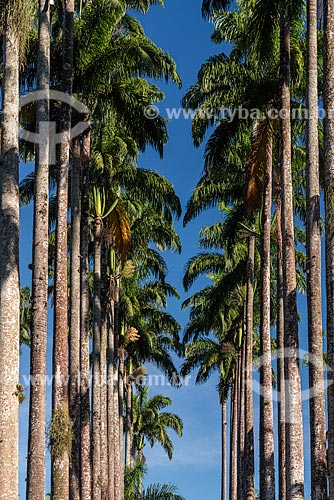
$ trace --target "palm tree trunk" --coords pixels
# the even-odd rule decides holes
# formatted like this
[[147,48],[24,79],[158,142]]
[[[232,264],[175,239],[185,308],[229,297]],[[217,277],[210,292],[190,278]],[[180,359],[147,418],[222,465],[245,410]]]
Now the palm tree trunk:
[[[238,400],[237,396],[238,372],[238,368],[236,365],[236,375],[232,390],[231,409],[230,439],[230,475],[229,496],[229,500],[237,500],[237,444],[238,422]],[[237,361],[237,365],[240,363]]]
[[245,376],[246,380],[245,395],[245,445],[244,472],[246,500],[255,500],[254,456],[254,426],[253,405],[252,382],[253,350],[253,312],[254,292],[253,287],[254,273],[255,235],[250,235],[248,241],[248,269],[247,292],[246,315],[246,342],[245,365]]
[[[327,314],[326,318],[328,366],[333,369],[334,365],[334,119],[333,115],[334,103],[334,83],[333,79],[334,67],[334,0],[324,0],[324,96],[325,118],[324,123],[325,145],[325,155],[324,164],[325,180],[324,184],[326,237],[326,298]],[[334,500],[334,371],[327,370],[328,392],[328,459],[329,481],[329,496],[330,500]]]
[[[111,289],[110,307],[109,312],[110,324],[108,328],[107,351],[107,418],[108,440],[108,500],[115,500],[115,494],[114,469],[115,466],[114,451],[114,371],[114,360],[115,356],[114,351],[114,341],[115,337],[114,333],[115,325],[114,320],[115,316],[114,299],[113,295],[116,288],[112,283],[110,287]],[[111,280],[117,281],[112,276]]]
[[279,398],[278,399],[278,445],[279,489],[279,500],[286,500],[286,445],[285,422],[285,402],[284,357],[284,310],[283,287],[283,267],[282,257],[283,249],[281,219],[281,195],[280,180],[276,186],[277,195],[276,220],[277,258],[277,348],[278,352],[277,365],[277,386]]
[[107,350],[108,322],[108,293],[107,289],[108,285],[107,264],[106,255],[106,247],[103,248],[102,267],[102,312],[101,335],[101,363],[100,386],[101,396],[100,394],[101,402],[101,476],[102,496],[102,500],[108,500],[108,455],[107,422],[107,388],[106,384],[107,380],[106,362]]
[[93,353],[92,368],[93,372],[92,401],[92,464],[93,500],[101,500],[101,393],[100,389],[101,371],[101,277],[101,243],[102,219],[96,216],[94,223],[94,283],[93,306]]
[[19,205],[18,136],[19,84],[19,43],[15,20],[8,18],[3,39],[3,93],[2,138],[1,142],[2,150],[2,163],[0,173],[1,201],[0,224],[0,340],[0,371],[1,375],[0,386],[0,499],[11,500],[18,497],[18,415],[19,401],[17,393],[17,385],[19,381],[20,294],[19,277]]
[[126,387],[126,428],[125,432],[126,436],[126,443],[125,464],[128,467],[132,467],[133,445],[133,432],[132,409],[132,362],[130,359],[130,366],[128,372]]
[[[49,187],[48,174],[49,152],[48,129],[43,144],[38,144],[36,155],[35,177],[33,257],[32,300],[32,318],[30,356],[30,373],[31,377],[30,392],[27,475],[27,483],[26,492],[27,500],[45,500],[45,480],[46,400],[46,376],[48,297],[48,207]],[[39,0],[39,25],[37,70],[38,90],[44,90],[48,95],[50,73],[49,69],[50,59],[50,12],[47,0]],[[43,134],[42,125],[49,121],[49,103],[47,99],[36,102],[36,124],[38,132]]]
[[[83,134],[82,145],[81,197],[81,267],[80,271],[81,287],[81,297],[80,310],[81,318],[80,322],[81,326],[80,349],[80,367],[81,373],[80,381],[81,403],[81,428],[80,451],[81,491],[81,499],[91,498],[91,456],[90,433],[90,377],[89,332],[89,285],[88,281],[89,271],[89,172],[90,150],[90,131]],[[86,116],[84,120],[89,121],[89,116]]]
[[285,349],[288,351],[285,357],[285,380],[288,385],[286,392],[287,396],[286,403],[287,482],[287,500],[299,500],[304,499],[304,468],[303,435],[300,374],[298,355],[299,340],[298,335],[298,322],[294,238],[293,201],[291,165],[291,97],[290,82],[291,78],[290,69],[291,62],[290,47],[290,13],[286,12],[282,15],[281,30],[281,59],[280,68],[282,112],[281,127],[281,139],[282,143],[281,152],[282,208],[283,260],[284,298]]
[[[243,334],[242,342],[242,346],[240,352],[240,369],[239,384],[238,425],[239,429],[238,430],[238,498],[245,498],[244,464],[245,442],[245,415],[244,411],[245,407],[245,339]],[[243,332],[244,334],[244,327]]]
[[71,500],[80,500],[80,438],[81,434],[80,429],[80,362],[80,303],[81,299],[80,294],[80,232],[81,228],[80,185],[80,167],[81,149],[79,139],[75,138],[73,142],[73,156],[71,168],[71,232],[70,297],[70,350],[69,354],[70,366],[70,415],[73,426],[73,440],[72,453],[70,465],[70,496]]
[[114,437],[113,441],[114,461],[114,486],[115,500],[123,500],[122,494],[123,490],[122,486],[123,480],[123,467],[120,446],[120,409],[119,405],[120,401],[119,394],[119,386],[120,388],[119,376],[120,372],[119,367],[119,279],[115,278],[114,314],[114,360],[113,371],[114,375],[113,394],[113,425]]
[[261,358],[260,373],[260,384],[262,392],[260,396],[260,494],[261,500],[275,500],[275,477],[274,454],[274,427],[273,414],[272,381],[271,345],[270,322],[270,300],[271,292],[270,288],[271,246],[271,216],[272,194],[272,138],[270,134],[267,147],[266,170],[264,181],[261,246],[261,307],[260,330],[260,354]]
[[[68,415],[68,388],[67,384],[68,372],[68,293],[67,260],[68,247],[67,236],[68,190],[68,174],[70,151],[71,107],[64,104],[62,114],[62,127],[63,137],[60,149],[60,160],[58,168],[57,207],[56,241],[55,278],[55,301],[53,355],[53,422],[55,422],[60,414]],[[72,96],[74,25],[74,0],[65,0],[63,52],[63,74],[62,91]],[[69,500],[69,449],[64,449],[61,456],[52,456],[52,499],[57,500]]]
[[326,429],[324,383],[322,336],[321,268],[321,244],[320,211],[319,164],[318,125],[318,75],[317,66],[318,62],[317,55],[317,0],[308,0],[307,66],[307,108],[309,112],[307,123],[307,191],[306,195],[307,211],[307,218],[306,229],[308,270],[307,275],[308,329],[309,352],[316,362],[311,359],[309,366],[309,383],[310,389],[316,391],[309,401],[310,411],[311,468],[311,491],[313,500],[322,500],[327,499]]
[[221,464],[221,500],[226,500],[226,477],[227,479],[226,470],[226,452],[227,448],[226,443],[226,425],[227,427],[226,418],[227,418],[226,413],[226,401],[223,401],[221,407],[222,411],[221,416],[221,423],[222,427],[221,432],[222,459]]

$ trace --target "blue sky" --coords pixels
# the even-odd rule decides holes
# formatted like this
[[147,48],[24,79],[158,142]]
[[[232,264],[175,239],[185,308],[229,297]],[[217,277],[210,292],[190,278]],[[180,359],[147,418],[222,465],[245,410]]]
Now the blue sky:
[[[177,485],[181,493],[187,500],[220,500],[220,409],[216,392],[217,379],[213,378],[209,383],[203,386],[195,387],[193,382],[194,374],[188,386],[177,389],[166,387],[152,388],[150,394],[161,393],[168,395],[173,399],[172,411],[181,416],[184,422],[184,437],[174,439],[174,457],[171,463],[158,445],[155,449],[146,448],[144,451],[149,469],[148,482],[161,482],[170,481]],[[181,90],[172,85],[160,84],[166,95],[166,100],[158,106],[162,115],[166,117],[165,108],[179,108],[181,99],[189,85],[195,82],[197,73],[202,63],[213,54],[222,51],[222,47],[218,47],[210,41],[212,26],[201,19],[201,0],[166,0],[166,8],[153,7],[147,15],[140,17],[147,33],[155,43],[169,52],[175,59],[184,85]],[[165,151],[164,159],[160,160],[155,151],[149,151],[140,157],[139,166],[155,169],[165,175],[173,183],[184,207],[202,171],[203,165],[203,148],[196,150],[193,146],[191,136],[191,120],[182,119],[170,121],[168,129],[170,139]],[[198,252],[198,232],[200,227],[211,223],[217,220],[217,212],[211,209],[185,228],[182,227],[182,221],[177,222],[177,228],[181,236],[183,251],[181,255],[166,255],[169,271],[168,280],[179,289],[182,294],[181,301],[171,300],[168,309],[184,327],[187,321],[187,313],[181,311],[181,304],[186,295],[182,291],[182,280],[184,265],[189,258]],[[31,259],[31,243],[32,237],[31,210],[23,209],[22,213],[21,274],[22,284],[29,284],[31,276],[27,266]],[[20,473],[20,490],[21,498],[25,498],[25,471],[26,441],[28,417],[28,400],[21,406]],[[29,363],[28,350],[23,347],[21,373],[29,373]],[[258,456],[258,419],[255,419],[255,432],[256,460]],[[305,300],[300,299],[301,315],[305,317]],[[306,324],[301,325],[302,339],[306,339]],[[21,166],[21,176],[31,170],[28,166]],[[307,451],[308,435],[306,427],[305,442]],[[305,418],[308,412],[308,405],[304,404]],[[51,334],[49,344],[49,360],[51,353]],[[154,367],[149,367],[149,373],[155,372]],[[258,409],[258,401],[255,396],[255,408]],[[305,341],[302,341],[302,347],[306,348]],[[52,403],[48,400],[48,410]]]

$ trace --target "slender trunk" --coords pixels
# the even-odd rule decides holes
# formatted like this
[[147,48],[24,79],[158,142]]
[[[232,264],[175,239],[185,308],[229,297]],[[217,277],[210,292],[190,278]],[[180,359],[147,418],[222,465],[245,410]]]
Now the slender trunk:
[[226,401],[223,401],[221,407],[222,412],[221,415],[221,426],[222,424],[221,433],[221,447],[222,447],[221,451],[222,455],[221,466],[221,500],[226,500],[226,449],[227,451],[226,442],[226,425],[227,427],[226,418],[227,418],[226,413]]
[[120,349],[119,372],[119,415],[120,437],[120,456],[121,462],[123,465],[124,457],[124,452],[123,448],[124,438],[124,427],[123,423],[124,413],[124,395],[125,373],[125,349],[122,345]]
[[274,454],[274,427],[273,414],[272,381],[271,345],[270,322],[270,282],[271,254],[270,250],[271,246],[271,216],[272,194],[272,138],[270,133],[267,147],[266,170],[264,182],[261,246],[261,302],[260,335],[260,355],[261,359],[260,372],[260,384],[261,388],[260,403],[260,496],[261,500],[275,500],[275,477]]
[[253,312],[254,292],[253,288],[254,272],[255,239],[254,235],[250,235],[248,242],[248,269],[247,292],[246,315],[246,337],[245,370],[246,385],[245,390],[245,451],[244,462],[245,496],[246,500],[255,500],[254,456],[254,419],[253,410],[252,377],[253,351]]
[[282,143],[281,150],[282,208],[283,256],[284,300],[285,348],[287,352],[285,358],[285,380],[287,384],[286,392],[287,396],[286,405],[287,481],[287,500],[304,500],[304,459],[300,372],[298,354],[299,343],[298,338],[298,324],[296,278],[294,239],[293,198],[291,166],[291,99],[290,82],[291,78],[290,69],[291,62],[290,47],[290,13],[286,12],[282,16],[281,29],[281,60],[280,67],[282,111],[281,128],[281,139]]
[[327,398],[328,404],[328,459],[329,481],[329,496],[330,500],[334,500],[334,370],[333,372],[334,364],[334,119],[333,115],[334,103],[334,82],[333,78],[334,70],[334,0],[324,0],[324,7],[324,96],[325,118],[324,123],[325,145],[325,159],[324,163],[325,179],[324,183],[326,238],[326,297],[327,315],[326,319],[328,364],[332,371],[327,370],[328,394]]
[[113,442],[114,452],[114,486],[115,500],[123,500],[122,495],[123,487],[122,489],[123,479],[123,467],[120,449],[120,423],[119,419],[120,411],[119,404],[120,400],[119,395],[119,279],[115,278],[115,283],[114,318],[114,364],[113,368],[114,372],[113,401],[113,424],[114,438]]
[[[236,366],[236,376],[234,382],[232,391],[231,410],[231,414],[230,447],[230,477],[229,496],[229,500],[237,500],[237,442],[238,420],[238,402],[237,393],[238,375],[238,366]],[[239,365],[239,359],[236,364]]]
[[115,310],[114,305],[114,291],[116,288],[114,281],[117,281],[112,276],[110,285],[111,293],[109,312],[110,323],[108,328],[107,349],[107,412],[108,445],[108,500],[115,500],[114,468],[115,464],[114,457],[114,421],[113,417],[114,413],[114,360],[115,356],[114,351],[114,314]]
[[70,366],[70,395],[70,415],[73,426],[73,440],[72,453],[70,465],[70,496],[71,500],[80,500],[80,435],[81,437],[80,408],[81,401],[80,394],[80,304],[81,299],[80,294],[80,232],[81,228],[80,185],[80,167],[81,149],[79,139],[75,138],[73,142],[73,156],[71,168],[71,232],[70,297],[70,350],[69,354]]
[[132,467],[133,445],[133,429],[132,406],[132,399],[133,395],[132,390],[132,362],[130,359],[130,366],[128,372],[126,387],[126,431],[125,429],[126,437],[126,442],[125,465],[128,467]]
[[15,25],[11,19],[7,19],[3,41],[3,95],[2,134],[1,140],[2,152],[2,163],[0,173],[1,199],[0,226],[1,233],[0,242],[0,370],[1,377],[0,384],[0,499],[5,500],[11,500],[18,497],[18,411],[19,403],[17,385],[19,381],[20,294],[19,277],[19,241],[20,221],[19,217],[18,124],[19,96],[19,43]]
[[245,346],[244,327],[243,332],[242,345],[240,353],[240,369],[239,384],[238,425],[239,429],[238,430],[238,498],[245,498],[244,464],[245,442],[245,411],[244,413],[245,405]]
[[102,265],[102,302],[102,313],[101,336],[101,372],[100,376],[101,420],[101,476],[102,496],[102,500],[108,500],[108,451],[107,428],[107,388],[106,384],[107,378],[106,364],[107,348],[108,322],[108,301],[107,299],[108,295],[107,290],[108,282],[106,253],[107,249],[104,246],[103,250]]
[[286,446],[285,423],[285,402],[284,357],[284,311],[283,288],[283,267],[282,258],[283,248],[281,222],[281,202],[280,181],[277,187],[276,185],[277,193],[276,224],[277,252],[277,348],[278,352],[277,365],[277,374],[278,404],[278,445],[279,489],[279,500],[286,500]]
[[[49,131],[43,124],[49,121],[49,103],[46,99],[36,102],[36,128],[40,134],[44,135],[44,142],[37,145],[35,175],[33,258],[32,297],[32,318],[30,356],[30,373],[31,377],[30,396],[28,446],[27,479],[26,496],[28,500],[45,500],[45,484],[46,394],[47,323],[48,315],[48,206],[49,188],[48,183],[49,141]],[[50,14],[48,0],[39,0],[39,26],[37,72],[38,90],[44,90],[48,96],[49,90],[50,66]]]
[[96,217],[94,223],[94,279],[93,314],[93,353],[92,368],[93,372],[92,401],[92,464],[93,500],[101,500],[101,393],[100,389],[101,367],[101,242],[102,220],[100,217]]
[[307,213],[306,234],[307,260],[308,264],[307,277],[308,327],[308,341],[310,357],[309,374],[309,383],[310,389],[313,393],[309,400],[310,410],[311,472],[311,496],[313,500],[322,500],[327,499],[326,429],[323,357],[321,283],[321,244],[320,211],[319,165],[318,114],[317,27],[317,0],[308,0],[307,9],[308,16],[307,51],[307,107],[309,114],[307,122],[307,173],[306,178],[307,182],[306,197]]
[[[64,104],[62,112],[62,121],[61,126],[63,134],[60,150],[60,161],[58,167],[57,205],[56,242],[55,277],[55,300],[54,323],[53,360],[53,423],[61,415],[68,415],[68,388],[67,384],[68,372],[68,293],[67,260],[68,249],[67,234],[68,192],[68,173],[70,153],[71,107]],[[74,26],[74,0],[65,0],[64,23],[63,52],[63,72],[62,91],[72,96],[73,50]],[[52,456],[52,499],[57,500],[69,500],[69,448],[64,446],[61,455],[58,452]],[[71,430],[66,428],[65,437]]]
[[[90,131],[83,134],[82,147],[81,195],[81,268],[80,272],[81,286],[81,295],[80,312],[81,316],[80,359],[80,364],[81,376],[80,381],[81,403],[81,429],[80,452],[81,490],[81,499],[91,498],[91,456],[90,433],[90,376],[89,343],[89,285],[88,281],[89,271],[89,172],[90,150]],[[89,121],[89,117],[85,116],[86,121]]]

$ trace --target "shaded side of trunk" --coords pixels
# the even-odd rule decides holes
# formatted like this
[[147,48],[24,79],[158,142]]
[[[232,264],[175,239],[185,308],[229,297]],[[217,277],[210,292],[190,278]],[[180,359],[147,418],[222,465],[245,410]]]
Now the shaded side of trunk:
[[306,244],[308,268],[307,273],[308,330],[308,346],[310,355],[309,374],[309,389],[314,392],[309,400],[310,410],[311,468],[311,491],[313,500],[322,500],[327,499],[326,428],[325,408],[322,333],[321,271],[321,243],[320,210],[319,163],[318,124],[318,72],[317,67],[318,63],[317,52],[317,0],[308,0],[307,64],[307,107],[309,114],[307,122],[307,161],[306,178],[307,182],[306,197],[307,214],[306,231]]
[[284,310],[283,287],[283,265],[282,261],[283,257],[283,247],[281,221],[281,202],[280,181],[276,187],[277,193],[276,224],[277,254],[277,348],[278,352],[277,367],[277,386],[279,398],[278,401],[278,452],[279,482],[279,500],[286,500],[286,446],[285,423],[285,402],[284,357]]
[[245,381],[246,385],[245,390],[245,444],[244,465],[245,495],[246,500],[255,500],[254,456],[254,424],[252,382],[253,345],[253,312],[254,292],[253,288],[254,272],[255,237],[250,235],[248,245],[248,273],[247,288],[246,311],[246,336],[245,369]]
[[[237,500],[237,448],[238,414],[238,400],[237,396],[238,392],[237,389],[238,379],[237,375],[239,370],[236,365],[236,375],[232,390],[231,411],[230,450],[230,473],[229,496],[229,500]],[[239,363],[237,361],[237,366]]]
[[261,245],[261,307],[260,330],[260,355],[261,359],[260,372],[260,384],[261,388],[260,403],[260,491],[261,500],[275,500],[275,494],[274,434],[272,387],[271,337],[270,330],[270,293],[271,289],[270,285],[271,251],[271,216],[272,194],[272,136],[268,138],[266,165],[266,171],[264,181]]
[[[33,255],[32,298],[32,316],[30,357],[30,368],[31,382],[30,386],[27,479],[26,496],[28,500],[44,500],[45,494],[45,480],[46,400],[47,327],[48,311],[48,209],[49,187],[48,173],[49,153],[49,130],[43,124],[49,121],[49,103],[47,99],[36,102],[36,130],[45,137],[43,143],[37,145],[35,171]],[[39,0],[39,26],[37,71],[38,89],[49,93],[50,57],[50,17],[48,0]]]
[[[63,134],[60,149],[60,159],[58,167],[56,241],[55,276],[55,283],[54,287],[55,293],[53,357],[53,408],[52,421],[56,426],[60,418],[65,419],[69,424],[68,391],[67,379],[68,375],[68,288],[67,263],[68,246],[67,235],[68,193],[68,174],[70,154],[71,106],[63,104],[61,129]],[[65,0],[64,23],[62,89],[65,94],[72,95],[74,27],[74,0]],[[69,455],[70,451],[67,446],[62,446],[62,451],[54,450],[52,454],[52,499],[57,500],[69,500]],[[64,439],[69,434],[70,428],[64,431]]]
[[101,369],[101,321],[102,317],[101,312],[101,242],[102,220],[100,217],[96,217],[94,223],[94,281],[93,304],[93,348],[92,371],[93,380],[92,391],[92,474],[93,500],[101,500],[101,393],[100,389]]
[[334,370],[333,372],[334,364],[334,119],[333,115],[334,103],[334,82],[333,78],[334,70],[334,0],[325,0],[324,5],[324,104],[326,113],[324,123],[325,145],[325,163],[324,167],[325,175],[324,189],[325,205],[325,226],[326,248],[325,252],[326,256],[326,304],[327,314],[326,319],[328,364],[332,371],[327,370],[328,392],[327,400],[328,408],[328,461],[329,483],[329,496],[330,500],[334,500]]
[[226,409],[226,401],[224,401],[221,406],[221,450],[222,455],[221,466],[221,500],[226,500],[226,486],[227,472],[226,463],[227,443],[226,439],[227,435],[226,429],[227,425],[226,418],[227,420]]
[[80,267],[80,241],[81,219],[80,192],[80,169],[81,147],[78,137],[73,140],[73,156],[71,164],[71,244],[70,267],[70,349],[69,353],[70,367],[70,386],[69,390],[70,406],[70,415],[73,427],[73,442],[71,459],[70,464],[70,496],[71,500],[80,500],[80,442],[81,432],[80,405],[81,403],[80,392],[80,303],[81,299],[80,294],[81,290]]
[[[91,457],[90,434],[90,378],[89,333],[89,285],[88,281],[89,265],[89,172],[90,150],[90,132],[88,131],[83,137],[82,144],[81,196],[81,266],[80,273],[81,285],[80,322],[81,326],[80,347],[80,366],[81,374],[80,381],[81,403],[81,424],[80,457],[81,499],[91,498]],[[84,120],[89,121],[89,117],[87,115]]]
[[290,43],[290,12],[282,14],[281,29],[281,59],[280,66],[282,119],[281,120],[281,171],[282,193],[282,218],[283,252],[284,304],[285,346],[286,351],[285,362],[285,380],[287,385],[286,390],[287,397],[286,402],[286,432],[287,454],[287,500],[299,500],[304,499],[304,462],[301,393],[300,373],[298,355],[298,323],[295,257],[294,240],[293,197],[291,165],[291,93],[290,89],[291,75],[290,68],[291,64]]
[[19,233],[20,229],[19,204],[18,139],[19,83],[19,43],[15,25],[9,18],[5,31],[3,41],[3,103],[2,126],[2,163],[0,173],[1,199],[0,226],[0,335],[0,437],[0,499],[11,500],[18,497],[18,411],[19,403],[17,385],[19,381],[20,294],[19,279]]

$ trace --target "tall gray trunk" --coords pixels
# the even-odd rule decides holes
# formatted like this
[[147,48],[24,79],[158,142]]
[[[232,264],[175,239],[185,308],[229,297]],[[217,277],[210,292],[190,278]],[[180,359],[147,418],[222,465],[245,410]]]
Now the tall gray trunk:
[[115,500],[115,494],[114,469],[115,468],[114,451],[114,371],[114,360],[115,356],[114,351],[114,341],[115,337],[114,333],[115,323],[115,308],[114,306],[115,298],[114,294],[117,289],[116,279],[112,277],[112,281],[110,286],[111,292],[109,315],[110,323],[108,326],[107,351],[107,418],[108,440],[108,500]]
[[[36,102],[36,129],[40,134],[44,134],[44,142],[37,145],[35,171],[34,213],[32,297],[32,318],[30,356],[30,373],[31,377],[30,394],[27,475],[26,500],[45,500],[45,468],[46,412],[46,378],[47,334],[48,306],[48,209],[49,187],[48,174],[49,152],[49,140],[48,131],[43,124],[49,121],[49,103],[47,99]],[[39,0],[39,33],[38,37],[37,82],[38,89],[49,93],[50,63],[50,16],[48,0]]]
[[248,270],[247,291],[246,314],[246,341],[245,364],[245,377],[246,381],[245,394],[245,443],[244,466],[244,475],[246,500],[255,500],[254,456],[254,426],[252,380],[253,352],[253,312],[254,292],[253,288],[254,270],[255,236],[250,234],[248,242]]
[[260,330],[260,355],[261,359],[260,372],[260,384],[261,388],[260,403],[260,492],[261,500],[275,500],[275,494],[274,433],[272,386],[271,338],[270,329],[270,302],[271,290],[270,281],[271,275],[270,271],[271,265],[271,216],[272,194],[272,136],[268,138],[266,165],[266,169],[264,181],[261,245],[261,307]]
[[0,477],[0,498],[4,500],[11,500],[18,497],[18,409],[19,403],[17,391],[17,385],[19,381],[20,292],[19,281],[19,203],[18,140],[19,80],[19,44],[15,24],[10,18],[5,26],[3,53],[3,103],[2,126],[2,163],[0,173],[1,199],[0,226],[0,372]]
[[[325,153],[324,164],[325,180],[324,184],[326,237],[326,301],[327,315],[326,320],[328,364],[330,368],[334,369],[334,119],[333,115],[334,103],[334,82],[333,78],[334,70],[334,0],[324,0],[324,7],[324,105],[326,113],[324,123],[325,145]],[[330,500],[334,500],[334,371],[327,371],[327,378],[329,383],[327,400],[328,402],[328,459],[329,481],[329,496]]]
[[73,156],[71,164],[71,245],[70,268],[70,349],[69,353],[70,367],[70,415],[73,426],[73,440],[72,453],[70,465],[70,496],[71,500],[80,500],[80,439],[81,435],[80,428],[80,406],[81,402],[80,393],[80,303],[81,299],[80,294],[81,289],[80,270],[80,241],[81,219],[80,192],[80,171],[81,147],[78,137],[73,140]]
[[[68,246],[67,235],[68,191],[68,175],[70,152],[71,106],[63,104],[61,128],[63,135],[60,147],[60,159],[58,167],[57,206],[56,240],[55,283],[54,337],[53,346],[53,420],[58,416],[60,411],[64,415],[69,413],[68,400],[68,387],[67,383],[68,373],[68,290],[67,263]],[[64,23],[62,91],[72,96],[74,20],[74,0],[65,0]],[[69,451],[66,447],[60,456],[52,456],[52,499],[57,500],[69,500]]]
[[133,430],[132,407],[132,399],[133,395],[132,386],[132,362],[127,376],[126,391],[126,427],[125,431],[126,437],[126,443],[125,464],[128,468],[133,466],[132,460],[133,456]]
[[[90,131],[83,134],[82,147],[81,195],[81,278],[81,295],[80,312],[81,316],[80,359],[80,364],[81,376],[80,380],[81,400],[81,429],[80,452],[81,490],[81,495],[82,499],[91,498],[91,456],[90,433],[90,377],[89,344],[89,285],[88,281],[89,269],[89,172],[90,150]],[[86,116],[84,120],[89,121],[89,116]]]
[[107,372],[106,365],[107,347],[108,325],[108,282],[107,269],[106,248],[103,246],[102,269],[102,291],[101,298],[102,311],[101,334],[101,372],[100,376],[101,420],[101,484],[102,490],[101,494],[102,500],[108,500],[108,460],[107,419]]
[[[236,366],[236,374],[232,390],[231,406],[230,435],[230,472],[229,495],[229,500],[237,500],[237,444],[238,422],[238,400],[237,396],[238,392],[237,390],[238,378],[238,366]],[[239,359],[236,364],[239,365]]]
[[226,401],[224,401],[221,406],[221,447],[222,447],[221,451],[222,455],[221,466],[221,500],[226,500],[226,481],[227,477],[226,470],[226,454],[227,450],[226,441],[226,429],[227,425],[226,418],[227,418],[226,413]]
[[238,418],[238,483],[238,498],[245,498],[244,464],[245,444],[245,339],[244,334],[245,332],[243,327],[243,332],[242,345],[240,353],[240,366],[239,387],[239,391]]
[[313,500],[323,500],[327,498],[326,430],[323,357],[322,338],[321,268],[321,244],[320,211],[319,164],[318,123],[318,115],[317,26],[317,0],[308,0],[307,7],[308,32],[307,37],[307,107],[309,114],[307,122],[307,166],[306,173],[307,187],[306,191],[307,217],[306,230],[308,267],[307,272],[308,331],[309,352],[311,357],[309,367],[309,387],[315,392],[309,400],[310,408],[311,472],[311,492]]
[[280,353],[277,360],[277,386],[279,398],[278,403],[278,452],[279,482],[279,500],[286,500],[286,446],[285,423],[285,403],[284,358],[283,354],[284,350],[284,310],[283,287],[283,267],[282,259],[283,247],[281,221],[281,201],[280,180],[276,186],[277,192],[276,225],[277,253],[277,340],[277,350]]
[[92,371],[93,380],[92,393],[92,466],[93,500],[101,500],[101,393],[100,389],[101,373],[101,278],[101,242],[102,220],[100,217],[96,217],[94,223],[94,281],[93,304],[93,348]]
[[283,252],[284,304],[285,348],[287,352],[285,359],[285,381],[287,385],[286,390],[287,397],[286,406],[287,480],[287,500],[299,500],[304,499],[304,459],[300,372],[298,354],[299,341],[298,336],[298,324],[296,278],[294,239],[293,198],[291,163],[291,96],[290,83],[291,79],[290,68],[291,63],[290,46],[290,12],[286,12],[282,15],[281,28],[281,59],[280,66],[282,118],[281,123],[281,170],[282,192],[282,218]]

